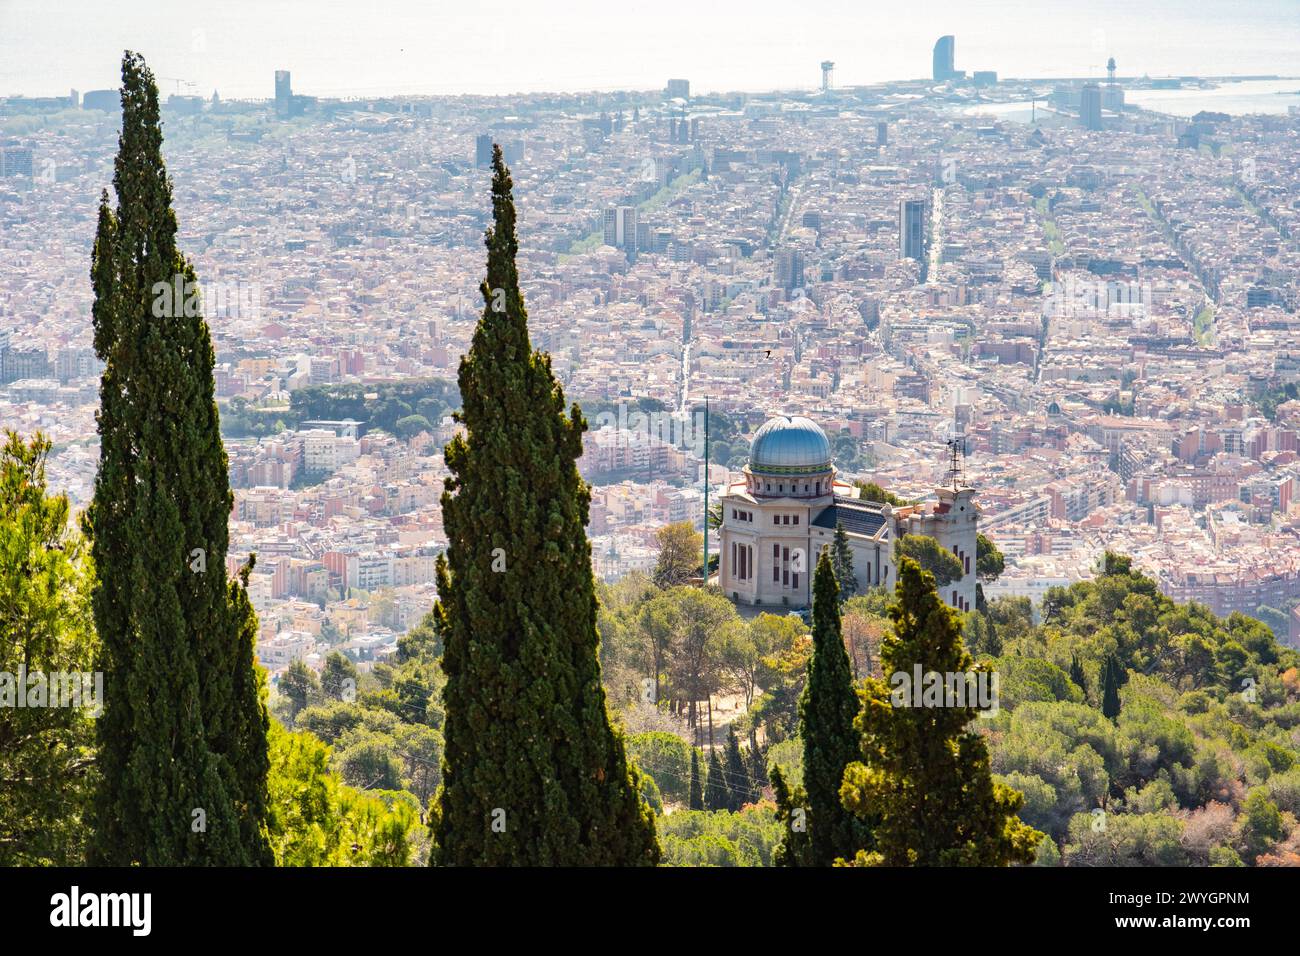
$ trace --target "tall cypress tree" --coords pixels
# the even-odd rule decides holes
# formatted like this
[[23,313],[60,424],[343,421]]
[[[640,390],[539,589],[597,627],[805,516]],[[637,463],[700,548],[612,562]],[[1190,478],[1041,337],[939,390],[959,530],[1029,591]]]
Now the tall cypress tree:
[[688,809],[698,811],[704,809],[704,800],[699,761],[699,749],[692,746],[688,796]]
[[1113,720],[1118,717],[1121,710],[1121,699],[1119,693],[1121,678],[1121,666],[1113,654],[1106,657],[1102,666],[1102,694],[1101,709],[1104,716],[1109,719]]
[[441,501],[449,545],[437,568],[439,598],[433,621],[445,647],[442,663],[446,674],[444,779],[434,816],[435,862],[445,865],[628,865],[657,863],[659,855],[652,814],[639,794],[637,771],[627,760],[621,735],[610,724],[601,680],[590,546],[585,534],[591,493],[576,469],[586,423],[576,403],[566,415],[563,393],[552,373],[549,357],[532,349],[516,265],[517,243],[511,179],[498,146],[493,150],[493,225],[486,231],[487,275],[481,286],[485,309],[458,373],[465,433],[448,442],[444,455],[451,474]]
[[1071,657],[1070,672],[1071,681],[1087,694],[1086,676],[1079,660],[1077,654],[1072,653]]
[[750,778],[734,727],[729,725],[725,753],[724,771],[729,793],[728,810],[739,811],[742,806],[754,799]]
[[709,811],[730,810],[730,792],[725,775],[725,769],[716,749],[710,750],[707,781],[704,794],[704,808]]
[[761,797],[763,789],[768,783],[765,761],[762,751],[754,744],[746,752],[748,760],[751,785],[752,801],[757,801]]
[[891,680],[867,679],[863,709],[855,724],[861,732],[862,761],[851,764],[845,772],[841,795],[844,805],[860,817],[875,818],[875,849],[863,846],[852,861],[860,865],[913,866],[992,866],[1032,862],[1042,834],[1020,821],[1016,815],[1024,800],[1020,793],[993,781],[985,738],[969,726],[979,711],[966,700],[943,699],[918,706],[910,693],[895,701],[890,691],[904,687],[896,675],[912,678],[915,673],[965,674],[980,670],[962,644],[960,616],[939,599],[932,575],[906,556],[900,561],[895,602],[888,608],[894,627],[880,648],[884,672]]
[[98,722],[100,786],[95,800],[91,860],[106,865],[247,865],[273,862],[266,832],[268,755],[264,676],[254,663],[257,623],[245,590],[250,563],[239,582],[226,579],[227,520],[233,504],[214,395],[214,352],[199,301],[194,269],[177,247],[170,181],[162,159],[158,94],[154,79],[141,57],[127,51],[122,61],[122,125],[114,176],[116,211],[102,194],[92,263],[94,346],[104,368],[98,422],[102,446],[93,502],[86,517],[98,576],[93,603],[105,681],[105,709]]
[[837,521],[832,548],[832,565],[839,588],[839,602],[845,603],[857,593],[857,583],[853,565],[852,550],[842,523]]
[[803,742],[803,788],[793,796],[807,810],[808,822],[806,840],[791,831],[784,851],[777,854],[782,865],[831,866],[839,858],[850,857],[870,840],[870,821],[857,819],[841,805],[840,790],[846,766],[859,757],[859,736],[853,725],[860,706],[853,684],[852,672],[843,641],[836,575],[829,552],[821,553],[814,577],[813,625],[813,652],[807,666],[807,681],[799,701],[800,735]]

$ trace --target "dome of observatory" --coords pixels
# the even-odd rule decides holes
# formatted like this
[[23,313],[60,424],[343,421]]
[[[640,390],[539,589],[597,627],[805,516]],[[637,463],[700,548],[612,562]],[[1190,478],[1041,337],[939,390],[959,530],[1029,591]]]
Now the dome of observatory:
[[749,465],[751,472],[774,475],[811,475],[830,471],[832,467],[830,445],[825,433],[817,424],[805,417],[778,416],[767,421],[756,433],[751,444]]

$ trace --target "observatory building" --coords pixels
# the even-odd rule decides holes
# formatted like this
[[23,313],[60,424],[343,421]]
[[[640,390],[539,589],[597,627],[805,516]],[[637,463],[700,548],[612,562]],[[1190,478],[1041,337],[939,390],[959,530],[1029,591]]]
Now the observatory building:
[[851,549],[859,594],[872,586],[892,588],[895,582],[894,542],[905,533],[931,536],[957,557],[964,570],[962,578],[939,590],[941,598],[951,606],[964,611],[975,607],[977,511],[973,489],[955,480],[953,486],[936,489],[937,503],[899,507],[859,499],[859,489],[837,477],[828,440],[821,428],[808,418],[779,416],[769,420],[755,433],[742,480],[733,481],[720,498],[723,511],[717,584],[736,604],[797,609],[811,606],[811,573],[822,550],[831,546],[837,525],[843,524]]

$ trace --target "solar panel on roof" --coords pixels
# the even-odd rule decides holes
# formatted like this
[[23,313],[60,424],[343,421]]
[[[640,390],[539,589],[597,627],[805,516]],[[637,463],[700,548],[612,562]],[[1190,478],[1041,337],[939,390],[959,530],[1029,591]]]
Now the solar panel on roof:
[[867,536],[874,536],[885,523],[884,516],[877,510],[838,503],[825,509],[813,522],[814,526],[833,529],[841,522],[846,531]]

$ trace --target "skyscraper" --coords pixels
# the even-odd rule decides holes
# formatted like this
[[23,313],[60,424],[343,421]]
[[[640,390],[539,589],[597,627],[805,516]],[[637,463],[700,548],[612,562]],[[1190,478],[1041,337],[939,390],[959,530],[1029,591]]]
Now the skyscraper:
[[777,251],[775,266],[775,280],[777,285],[787,291],[802,287],[804,283],[804,256],[799,250],[788,248],[783,248]]
[[675,78],[667,80],[666,89],[666,96],[669,98],[676,98],[689,99],[690,94],[689,90],[690,86],[688,79]]
[[925,219],[925,201],[916,199],[903,199],[899,205],[899,258],[910,258],[921,262],[924,257]]
[[275,111],[278,118],[286,118],[290,117],[292,96],[290,72],[286,70],[276,70],[275,75]]
[[955,38],[952,34],[940,37],[936,42],[933,51],[933,79],[941,82],[951,79],[955,74],[954,62],[955,54]]
[[603,224],[604,244],[627,250],[630,259],[637,251],[637,208],[629,206],[607,207],[604,212]]
[[492,163],[493,145],[493,139],[491,134],[480,134],[476,136],[475,165],[478,168],[485,168],[490,167]]
[[1099,86],[1095,83],[1087,83],[1082,87],[1080,99],[1080,119],[1083,126],[1090,130],[1099,130],[1103,129],[1101,112],[1102,108],[1101,91]]

